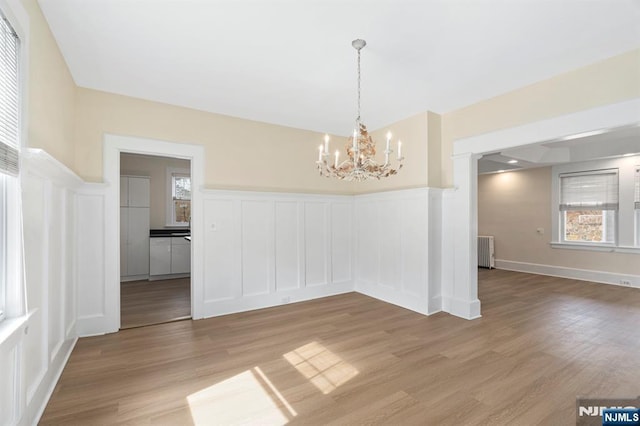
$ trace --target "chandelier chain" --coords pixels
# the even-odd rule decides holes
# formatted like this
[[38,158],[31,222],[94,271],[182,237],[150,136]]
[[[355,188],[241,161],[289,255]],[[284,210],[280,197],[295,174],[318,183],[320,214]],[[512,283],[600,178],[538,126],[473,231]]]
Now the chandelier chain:
[[361,115],[361,70],[360,61],[361,53],[361,49],[357,49],[357,79],[358,83],[357,87],[358,91],[357,94],[358,100],[357,121],[358,125],[360,123]]

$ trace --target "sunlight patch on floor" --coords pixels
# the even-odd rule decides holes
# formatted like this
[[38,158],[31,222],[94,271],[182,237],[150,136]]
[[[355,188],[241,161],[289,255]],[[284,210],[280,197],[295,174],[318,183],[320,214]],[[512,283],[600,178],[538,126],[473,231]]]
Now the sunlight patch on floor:
[[297,414],[258,366],[253,369],[246,371],[188,396],[187,399],[194,425],[217,425],[222,424],[229,425],[252,424],[284,425]]
[[358,374],[358,370],[319,343],[314,341],[309,343],[283,355],[284,358],[300,372],[303,376],[309,380],[321,391],[326,395]]

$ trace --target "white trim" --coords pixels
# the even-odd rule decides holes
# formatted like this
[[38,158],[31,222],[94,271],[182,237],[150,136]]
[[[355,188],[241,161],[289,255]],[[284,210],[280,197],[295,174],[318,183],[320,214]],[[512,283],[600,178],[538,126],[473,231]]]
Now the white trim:
[[[33,424],[37,424],[41,418],[45,410],[59,380],[78,340],[75,336],[72,341],[65,340],[63,344],[68,347],[62,356],[62,360],[58,364],[58,365],[54,372],[49,369],[57,363],[52,362],[48,371],[47,370],[47,375],[51,377],[50,384],[41,400],[41,401],[36,412],[29,416],[33,423]],[[45,381],[39,382],[37,383],[42,383]]]
[[355,292],[353,282],[350,280],[338,283],[330,283],[330,285],[308,286],[303,288],[299,288],[272,293],[265,293],[253,295],[247,295],[240,298],[233,298],[235,297],[207,300],[204,301],[204,309],[205,317],[213,317],[249,311],[311,300],[328,297],[351,292]]
[[[640,288],[640,275],[633,275],[591,270],[580,269],[558,266],[529,263],[496,259],[496,268],[506,270],[571,279],[628,287],[635,287]],[[620,283],[625,280],[631,285],[624,285]]]
[[538,121],[524,125],[455,140],[452,153],[455,155],[467,152],[476,153],[485,153],[510,148],[543,142],[557,140],[563,137],[585,132],[603,129],[608,129],[640,123],[640,97],[630,100],[577,112],[545,120]]
[[554,242],[549,243],[553,249],[561,249],[580,250],[601,252],[618,253],[623,253],[640,254],[640,247],[618,246],[610,244],[600,244],[578,243]]
[[[454,280],[454,285],[448,284],[443,274],[443,309],[446,310],[453,306],[451,299],[459,292],[465,292],[470,295],[477,294],[477,278],[467,274],[458,274],[458,267],[466,268],[478,259],[473,259],[477,249],[477,180],[468,179],[469,174],[476,174],[477,160],[465,161],[460,155],[480,154],[547,141],[557,140],[565,136],[591,131],[640,124],[640,97],[635,99],[598,107],[524,125],[454,140],[453,145],[453,172],[455,189],[452,204],[463,208],[451,208],[449,213],[454,214],[456,218],[449,220],[443,212],[443,223],[448,222],[443,232],[448,233],[453,232],[456,237],[456,243],[449,246],[443,253],[443,273]],[[460,227],[466,227],[469,235],[460,235]],[[454,268],[453,278],[447,271],[447,267]],[[462,258],[463,262],[452,262],[451,258]],[[558,235],[557,226],[554,230],[554,235]],[[451,298],[444,296],[453,294]]]
[[204,292],[203,271],[203,238],[196,238],[203,235],[202,194],[200,190],[204,183],[204,166],[205,150],[202,145],[179,143],[137,137],[105,134],[103,162],[104,180],[107,185],[105,201],[105,234],[107,238],[105,243],[105,317],[104,332],[117,332],[120,327],[120,308],[119,225],[119,202],[120,152],[183,158],[191,161],[192,196],[192,216],[191,231],[194,236],[191,246],[191,306],[193,319],[203,318],[203,296]]
[[249,197],[252,199],[259,199],[281,201],[332,201],[341,199],[347,202],[352,202],[355,197],[361,197],[361,195],[323,194],[300,193],[292,192],[269,192],[249,190],[206,189],[199,191],[206,197],[221,197],[231,199],[243,199]]

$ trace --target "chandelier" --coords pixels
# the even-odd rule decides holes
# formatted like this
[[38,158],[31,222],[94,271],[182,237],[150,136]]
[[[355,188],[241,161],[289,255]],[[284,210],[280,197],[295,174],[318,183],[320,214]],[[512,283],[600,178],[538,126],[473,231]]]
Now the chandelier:
[[320,176],[331,177],[349,181],[362,181],[373,178],[378,179],[396,174],[402,167],[402,141],[397,141],[397,168],[392,168],[390,161],[390,155],[394,152],[391,148],[391,132],[386,134],[386,148],[384,152],[384,163],[380,164],[375,160],[376,146],[366,127],[361,121],[360,113],[361,101],[361,78],[360,63],[361,49],[366,46],[366,40],[357,39],[352,42],[352,46],[357,50],[357,74],[358,88],[356,125],[352,136],[349,137],[346,147],[346,160],[339,162],[340,152],[336,150],[333,159],[329,151],[329,136],[325,134],[324,145],[319,146],[318,160],[316,163]]

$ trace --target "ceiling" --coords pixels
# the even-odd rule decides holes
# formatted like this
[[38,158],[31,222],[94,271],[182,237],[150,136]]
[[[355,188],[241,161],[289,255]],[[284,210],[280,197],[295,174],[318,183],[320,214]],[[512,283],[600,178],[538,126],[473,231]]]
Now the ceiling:
[[244,118],[346,136],[351,131],[356,113],[356,52],[351,46],[352,39],[363,38],[369,43],[362,53],[362,120],[373,130],[426,110],[443,113],[633,49],[640,46],[640,1],[628,0],[278,0],[38,0],[75,81],[79,86]]
[[573,162],[578,162],[629,155],[640,155],[640,122],[639,124],[610,129],[603,129],[569,136],[561,138],[509,149],[499,152],[490,153],[483,155],[478,162],[478,173],[482,174],[517,170]]

